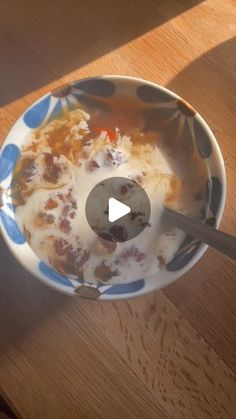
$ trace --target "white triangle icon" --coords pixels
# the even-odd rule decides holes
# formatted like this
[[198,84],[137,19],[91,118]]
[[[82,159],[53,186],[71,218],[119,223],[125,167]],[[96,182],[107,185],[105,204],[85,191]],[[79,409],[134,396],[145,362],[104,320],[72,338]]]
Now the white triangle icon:
[[119,219],[127,214],[131,212],[131,208],[128,206],[119,201],[114,198],[109,198],[108,205],[108,218],[110,222],[113,222]]

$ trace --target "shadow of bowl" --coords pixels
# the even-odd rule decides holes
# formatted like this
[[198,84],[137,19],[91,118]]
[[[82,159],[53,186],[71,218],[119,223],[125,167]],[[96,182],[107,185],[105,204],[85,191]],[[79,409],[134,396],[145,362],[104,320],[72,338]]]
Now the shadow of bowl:
[[191,103],[196,110],[202,115],[217,134],[222,151],[224,152],[225,135],[231,136],[231,141],[236,129],[236,121],[235,117],[236,101],[236,36],[204,54],[185,68],[169,83],[167,87],[172,90]]

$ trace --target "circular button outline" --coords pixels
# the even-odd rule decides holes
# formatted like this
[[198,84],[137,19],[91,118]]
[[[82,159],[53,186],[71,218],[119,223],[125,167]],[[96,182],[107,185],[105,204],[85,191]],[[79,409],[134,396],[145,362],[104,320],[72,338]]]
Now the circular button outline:
[[[98,183],[90,192],[87,198],[85,206],[85,210],[87,221],[90,227],[99,238],[106,241],[115,242],[126,242],[140,235],[145,228],[150,226],[149,221],[151,213],[151,207],[149,198],[143,187],[130,178],[116,176],[107,178]],[[131,208],[131,212],[126,215],[113,222],[109,222],[108,206],[109,198],[114,198],[123,203]]]

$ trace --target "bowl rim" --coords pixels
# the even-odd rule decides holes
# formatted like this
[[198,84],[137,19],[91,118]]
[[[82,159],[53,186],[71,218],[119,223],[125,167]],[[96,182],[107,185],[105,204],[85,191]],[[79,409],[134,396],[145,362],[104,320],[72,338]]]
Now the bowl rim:
[[[0,155],[2,150],[7,143],[13,129],[16,125],[23,117],[26,112],[43,99],[52,95],[53,90],[57,90],[63,87],[69,86],[86,81],[101,79],[118,80],[135,84],[141,83],[142,84],[147,85],[164,92],[171,97],[175,99],[182,99],[187,105],[189,102],[169,89],[159,84],[143,78],[113,74],[106,74],[104,75],[86,77],[79,79],[75,79],[59,85],[54,89],[40,96],[26,108],[14,122],[3,141],[0,150]],[[207,244],[201,242],[199,247],[188,263],[182,268],[177,271],[175,277],[170,276],[170,280],[165,280],[155,288],[149,289],[142,289],[136,292],[127,294],[123,293],[106,296],[104,297],[102,293],[95,301],[110,301],[135,298],[139,296],[143,296],[160,290],[181,278],[186,272],[190,271],[193,266],[197,263],[209,247]],[[218,228],[222,219],[226,202],[227,184],[226,174],[224,160],[218,143],[216,138],[208,124],[198,112],[194,109],[196,112],[195,118],[199,121],[208,135],[211,141],[212,147],[215,151],[218,162],[219,177],[222,185],[221,196],[216,216],[216,227]],[[69,296],[76,296],[75,288],[72,293],[64,286],[45,278],[40,273],[30,269],[26,264],[19,256],[8,239],[5,231],[0,227],[0,233],[9,249],[13,255],[25,270],[48,286],[59,292],[63,293]],[[83,285],[86,287],[90,286],[87,282]],[[89,297],[79,296],[82,298],[91,298]],[[151,276],[157,276],[157,273]],[[149,278],[147,276],[144,280]]]

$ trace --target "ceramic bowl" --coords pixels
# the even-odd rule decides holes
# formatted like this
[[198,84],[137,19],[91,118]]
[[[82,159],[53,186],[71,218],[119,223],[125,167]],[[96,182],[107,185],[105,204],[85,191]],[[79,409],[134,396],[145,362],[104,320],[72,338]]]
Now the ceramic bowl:
[[226,189],[226,180],[223,159],[217,142],[211,130],[201,116],[184,100],[165,88],[151,82],[136,78],[116,76],[103,76],[75,81],[63,86],[41,97],[21,115],[12,128],[6,138],[1,149],[0,160],[0,225],[2,235],[8,247],[19,262],[34,276],[55,289],[70,295],[77,295],[99,300],[123,299],[131,297],[136,297],[159,289],[175,281],[192,268],[207,249],[206,245],[187,236],[174,258],[165,268],[155,275],[137,280],[133,282],[114,285],[92,285],[81,280],[73,280],[55,271],[38,258],[31,249],[19,229],[15,220],[14,209],[7,192],[11,184],[12,174],[17,160],[20,154],[20,150],[26,136],[43,123],[59,115],[65,107],[71,109],[77,104],[95,107],[104,106],[103,98],[114,97],[121,94],[132,97],[146,105],[152,105],[152,118],[157,128],[174,130],[183,147],[195,148],[208,167],[209,177],[206,186],[208,193],[208,210],[204,217],[203,222],[214,216],[217,227],[222,217],[225,203]]

